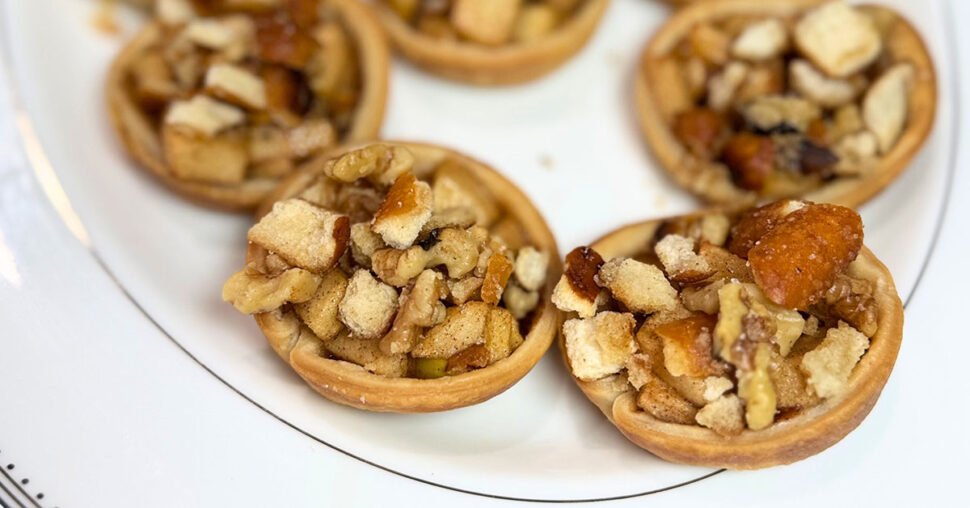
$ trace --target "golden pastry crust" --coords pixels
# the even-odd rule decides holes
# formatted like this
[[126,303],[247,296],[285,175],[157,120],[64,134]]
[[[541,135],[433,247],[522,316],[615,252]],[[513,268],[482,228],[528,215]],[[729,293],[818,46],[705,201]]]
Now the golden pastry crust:
[[[160,131],[153,127],[126,86],[126,76],[142,51],[162,36],[161,22],[151,20],[115,58],[108,72],[105,87],[106,100],[112,123],[129,155],[170,188],[186,198],[200,204],[231,211],[255,208],[280,181],[271,178],[250,179],[237,185],[222,185],[180,179],[174,176],[164,156]],[[350,129],[340,142],[355,142],[377,138],[383,119],[387,92],[390,55],[386,38],[371,8],[353,0],[330,0],[330,4],[341,13],[344,26],[355,43],[361,77],[361,89]]]
[[[509,357],[481,369],[435,379],[391,378],[370,373],[358,365],[321,356],[320,341],[310,334],[300,335],[301,322],[291,310],[255,315],[257,323],[273,348],[313,389],[332,401],[366,410],[414,413],[442,411],[476,404],[505,391],[531,370],[551,344],[561,323],[561,316],[550,300],[553,285],[561,269],[554,237],[540,214],[521,190],[485,164],[452,150],[427,144],[391,142],[409,149],[415,158],[413,173],[419,178],[426,176],[446,158],[459,161],[496,197],[498,204],[519,221],[535,248],[549,253],[550,261],[548,276],[540,292],[539,302],[524,341]],[[314,159],[281,183],[257,210],[257,217],[261,217],[271,209],[274,202],[294,196],[309,185],[322,172],[326,161],[340,153],[334,153]],[[259,254],[259,248],[251,244],[247,251],[247,262]],[[355,147],[344,147],[348,151]]]
[[[872,282],[874,297],[878,311],[878,331],[872,336],[870,347],[851,373],[846,391],[815,406],[801,411],[762,430],[744,430],[737,436],[725,437],[706,427],[663,422],[642,411],[637,405],[637,391],[627,382],[623,373],[590,382],[575,380],[583,392],[627,438],[639,446],[664,459],[684,464],[735,469],[756,469],[793,463],[818,453],[842,439],[861,422],[873,407],[892,370],[902,339],[903,309],[889,270],[864,246],[858,257],[847,269],[850,276]],[[661,224],[659,219],[626,226],[606,235],[590,246],[606,259],[634,255],[652,240]],[[565,361],[566,355],[563,338],[560,333],[559,345]]]
[[510,44],[497,47],[489,47],[465,42],[435,39],[416,30],[384,3],[377,1],[375,6],[382,22],[396,48],[408,59],[431,72],[450,79],[481,85],[505,85],[530,81],[548,73],[562,64],[585,44],[597,25],[610,0],[586,0],[584,5],[550,35],[533,42]]
[[[695,1],[676,12],[654,35],[645,47],[640,59],[640,66],[635,74],[634,95],[637,116],[642,133],[658,162],[676,183],[707,202],[724,205],[750,204],[761,199],[753,192],[719,181],[715,184],[708,164],[691,156],[675,135],[661,112],[656,92],[659,79],[657,61],[663,56],[669,54],[696,23],[717,20],[736,15],[771,16],[794,16],[827,0],[782,0],[771,2],[752,0],[725,0],[717,2]],[[928,51],[918,32],[904,17],[887,8],[863,4],[862,9],[872,12],[892,13],[896,17],[892,33],[885,37],[885,47],[896,62],[910,62],[915,71],[908,99],[908,115],[905,128],[890,151],[879,156],[874,166],[862,177],[837,178],[798,197],[818,202],[829,202],[852,207],[862,204],[880,192],[904,170],[927,138],[932,128],[936,111],[937,91],[935,71]]]

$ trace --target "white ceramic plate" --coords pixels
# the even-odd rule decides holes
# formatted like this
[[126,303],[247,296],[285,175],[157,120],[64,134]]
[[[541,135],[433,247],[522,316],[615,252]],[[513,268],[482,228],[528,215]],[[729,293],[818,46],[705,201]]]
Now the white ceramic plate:
[[[16,217],[15,225],[0,223],[0,313],[20,335],[31,329],[32,341],[6,341],[0,367],[13,380],[36,383],[38,362],[52,389],[102,390],[105,375],[121,386],[152,386],[99,394],[106,401],[127,405],[156,383],[173,385],[164,391],[174,402],[192,388],[182,376],[232,388],[217,395],[246,401],[272,417],[255,439],[281,443],[297,434],[314,453],[335,449],[369,464],[367,474],[378,480],[393,474],[450,489],[492,497],[537,500],[588,500],[635,496],[687,484],[717,471],[666,463],[629,444],[579,393],[554,350],[524,379],[506,393],[476,407],[429,415],[372,414],[329,403],[304,385],[270,349],[250,318],[240,315],[219,299],[221,283],[242,264],[248,216],[217,213],[182,202],[125,158],[104,111],[102,84],[107,64],[125,39],[96,32],[89,23],[96,2],[59,0],[4,1],[1,33],[9,83],[17,99],[6,106],[16,113],[34,175],[10,170],[0,184],[0,216]],[[431,77],[402,62],[395,61],[384,137],[439,142],[491,163],[526,191],[546,217],[564,252],[625,223],[693,210],[698,204],[666,180],[642,144],[632,111],[631,74],[639,49],[668,11],[664,6],[644,0],[614,0],[595,36],[583,51],[551,76],[529,85],[495,89],[467,87]],[[942,2],[889,1],[919,27],[936,61],[941,100],[934,132],[910,168],[898,181],[861,210],[866,226],[866,243],[891,268],[904,301],[918,283],[937,228],[954,162],[954,54],[948,38],[953,25]],[[166,336],[191,363],[192,373],[146,380],[138,376]],[[37,421],[0,417],[0,430],[10,431],[21,458],[59,460],[56,451],[38,452],[26,436],[48,428]],[[12,470],[0,469],[0,495],[38,497]],[[110,368],[95,375],[78,366],[77,359],[93,347]],[[32,253],[18,264],[5,263],[4,233],[15,248]],[[201,449],[212,436],[174,430],[174,435]],[[38,184],[54,205],[55,215],[24,186]],[[225,424],[244,434],[257,428],[251,416]],[[71,475],[51,473],[57,488],[71,492]],[[124,12],[125,37],[139,26],[137,14]],[[125,451],[137,455],[138,432],[126,437]],[[53,394],[51,400],[70,415],[80,411]],[[212,457],[208,463],[233,462],[236,456]],[[0,443],[0,467],[11,446]],[[61,347],[85,349],[57,355]]]

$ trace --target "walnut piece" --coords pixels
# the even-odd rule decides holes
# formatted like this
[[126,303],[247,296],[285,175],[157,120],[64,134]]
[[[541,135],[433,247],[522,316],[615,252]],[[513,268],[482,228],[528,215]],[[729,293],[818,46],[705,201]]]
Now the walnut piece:
[[776,410],[776,397],[773,384],[768,371],[771,357],[770,348],[766,343],[759,343],[754,356],[754,368],[750,370],[742,370],[738,382],[738,394],[745,404],[745,419],[749,429],[758,430],[765,428],[773,423]]
[[295,304],[292,308],[300,318],[313,332],[322,341],[327,342],[338,334],[344,327],[338,317],[338,307],[344,297],[348,283],[348,279],[344,272],[335,268],[325,273],[313,297],[304,302]]
[[402,303],[390,331],[385,335],[380,344],[382,351],[389,354],[408,353],[414,346],[418,339],[422,328],[434,326],[442,322],[446,315],[446,308],[440,300],[447,295],[448,289],[443,276],[438,272],[431,270],[424,270],[415,280],[413,285],[402,292],[400,299]]
[[306,270],[298,268],[292,268],[275,277],[265,275],[251,266],[247,266],[229,278],[223,287],[222,294],[223,300],[230,303],[241,313],[250,314],[270,311],[278,308],[288,302],[302,302],[312,298],[321,281],[320,277]]

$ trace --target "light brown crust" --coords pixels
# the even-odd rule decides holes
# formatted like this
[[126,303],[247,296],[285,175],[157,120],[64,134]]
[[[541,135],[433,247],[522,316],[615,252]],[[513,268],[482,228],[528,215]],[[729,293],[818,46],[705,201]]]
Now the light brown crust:
[[495,48],[459,41],[439,40],[420,33],[382,2],[376,2],[376,9],[383,24],[396,48],[412,62],[436,74],[450,79],[482,85],[502,85],[520,83],[535,79],[553,70],[579,50],[592,34],[610,0],[587,0],[585,4],[560,27],[548,36],[534,42],[508,45]]
[[[654,92],[657,86],[655,61],[670,52],[696,23],[706,20],[714,20],[737,14],[776,16],[792,15],[827,0],[779,0],[771,2],[756,0],[724,0],[716,2],[694,2],[675,13],[654,35],[645,47],[635,73],[634,94],[636,111],[641,131],[656,159],[674,181],[706,202],[725,205],[751,204],[758,199],[753,193],[733,186],[712,188],[697,183],[705,180],[699,176],[708,166],[689,156],[662,116]],[[907,125],[891,151],[880,158],[875,166],[864,177],[836,179],[800,197],[817,202],[827,202],[855,207],[877,195],[904,170],[927,138],[933,126],[937,100],[937,88],[935,71],[928,51],[918,32],[902,15],[897,14],[897,21],[893,34],[887,38],[887,47],[898,61],[910,61],[916,72],[910,93]],[[889,10],[882,7],[866,5],[862,8]]]
[[[618,382],[617,375],[593,382],[575,381],[586,395],[626,437],[639,446],[664,459],[684,464],[735,469],[756,469],[792,463],[818,453],[842,439],[861,422],[873,407],[892,370],[902,339],[903,309],[889,270],[864,246],[856,261],[849,266],[849,274],[870,281],[874,287],[874,296],[879,313],[877,333],[871,338],[871,346],[853,371],[845,395],[826,400],[821,404],[758,432],[746,430],[736,437],[724,437],[709,429],[695,425],[684,425],[662,422],[643,412],[636,406],[636,393],[630,385]],[[627,226],[606,235],[592,245],[605,259],[621,256],[629,256],[640,250],[654,235],[661,221],[655,220]],[[560,333],[559,347],[565,353]]]
[[[523,343],[507,358],[485,368],[458,375],[434,379],[389,378],[373,374],[354,364],[326,358],[319,354],[319,341],[303,337],[293,345],[291,327],[283,326],[268,315],[257,316],[257,323],[272,346],[311,387],[330,400],[362,409],[406,413],[435,412],[477,404],[506,390],[531,370],[551,344],[561,324],[560,312],[551,304],[551,292],[561,270],[555,239],[542,217],[522,191],[490,167],[460,153],[438,146],[416,143],[389,142],[405,146],[415,155],[415,173],[420,179],[447,157],[458,160],[464,167],[468,167],[508,212],[519,220],[536,248],[550,253],[550,267],[533,323]],[[337,152],[312,160],[282,183],[257,210],[257,217],[266,213],[275,201],[295,195],[321,173],[325,162]],[[251,245],[247,253],[248,258],[253,256],[255,247]]]
[[[125,79],[129,67],[145,46],[149,45],[161,35],[161,27],[157,21],[150,21],[122,50],[115,58],[108,72],[105,88],[108,110],[114,127],[131,157],[170,188],[191,201],[223,210],[244,210],[256,207],[279,182],[274,179],[251,179],[239,185],[229,186],[187,181],[174,177],[164,159],[160,135],[151,125],[127,90]],[[354,0],[329,0],[341,12],[345,26],[355,42],[362,76],[362,88],[351,129],[341,142],[353,142],[374,139],[378,136],[383,120],[387,93],[390,56],[387,40],[371,8]]]

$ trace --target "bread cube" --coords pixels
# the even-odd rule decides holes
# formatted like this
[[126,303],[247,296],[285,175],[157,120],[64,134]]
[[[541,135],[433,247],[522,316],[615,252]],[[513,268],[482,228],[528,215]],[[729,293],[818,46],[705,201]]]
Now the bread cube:
[[347,285],[345,293],[338,306],[339,318],[342,323],[347,326],[353,337],[374,338],[382,337],[389,328],[398,308],[398,293],[394,288],[377,280],[368,270],[358,269],[351,277]]
[[795,43],[800,51],[825,73],[836,78],[846,77],[862,69],[876,59],[882,49],[882,39],[871,18],[843,1],[836,0],[817,7],[802,16],[795,26],[793,32]]
[[654,312],[673,309],[681,305],[676,291],[671,285],[659,268],[642,262],[627,258],[617,258],[607,262],[599,269],[598,278],[601,284],[610,290],[614,298],[620,301],[631,311],[648,314]]
[[406,249],[412,245],[426,222],[431,218],[433,204],[433,195],[430,187],[427,183],[417,180],[412,173],[405,173],[398,178],[389,190],[385,199],[371,225],[372,231],[380,235],[389,246],[399,249]]
[[627,360],[636,350],[633,334],[636,323],[632,313],[602,312],[591,318],[581,319],[570,319],[563,324],[563,335],[569,364],[574,375],[583,381],[593,381],[618,372],[625,366]]

